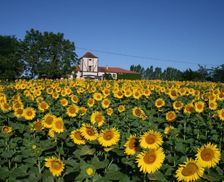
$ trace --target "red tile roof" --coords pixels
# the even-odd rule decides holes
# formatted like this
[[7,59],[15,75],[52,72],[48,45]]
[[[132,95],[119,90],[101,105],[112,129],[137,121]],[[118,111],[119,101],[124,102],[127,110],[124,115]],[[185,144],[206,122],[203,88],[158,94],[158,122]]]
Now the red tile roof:
[[[106,73],[104,72],[111,73],[122,73],[135,74],[139,74],[139,73],[132,71],[117,67],[98,67],[98,72],[102,72]],[[75,70],[77,71],[81,71],[79,66],[75,67]]]
[[122,73],[135,74],[139,74],[136,72],[132,71],[117,67],[98,67],[98,72],[102,72],[115,73]]
[[86,52],[81,58],[85,57],[86,58],[99,58],[97,57],[93,54],[90,52]]

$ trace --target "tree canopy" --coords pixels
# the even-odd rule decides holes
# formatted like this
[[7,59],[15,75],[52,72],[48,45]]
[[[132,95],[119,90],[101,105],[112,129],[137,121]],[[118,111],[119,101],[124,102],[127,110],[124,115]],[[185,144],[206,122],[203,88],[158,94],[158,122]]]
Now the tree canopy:
[[24,67],[24,63],[21,59],[20,48],[20,41],[19,41],[13,36],[0,36],[0,79],[4,79],[13,80],[17,78],[23,73]]
[[22,57],[26,64],[26,75],[32,78],[37,77],[58,78],[67,76],[67,74],[71,74],[71,72],[75,65],[77,64],[78,60],[77,56],[75,52],[75,47],[74,43],[68,40],[64,39],[64,34],[60,33],[56,34],[52,32],[41,32],[37,30],[32,29],[29,31],[27,31],[21,47],[22,49]]

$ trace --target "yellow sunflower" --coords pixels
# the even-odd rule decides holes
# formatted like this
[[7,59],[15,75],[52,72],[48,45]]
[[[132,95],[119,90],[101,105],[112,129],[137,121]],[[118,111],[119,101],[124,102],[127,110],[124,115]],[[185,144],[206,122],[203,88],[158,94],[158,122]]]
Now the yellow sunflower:
[[224,108],[219,110],[218,111],[218,116],[220,119],[220,120],[224,121]]
[[103,99],[103,95],[101,93],[97,92],[93,94],[93,98],[97,101],[101,101]]
[[108,116],[111,116],[113,113],[113,109],[112,108],[108,108],[106,111]]
[[18,119],[23,117],[24,108],[23,110],[23,108],[19,108],[15,110],[14,113],[14,114]]
[[31,107],[28,107],[24,109],[23,113],[23,117],[27,120],[33,120],[34,119],[36,115],[36,111]]
[[137,155],[136,161],[138,166],[143,173],[153,173],[160,169],[161,168],[165,158],[165,156],[164,152],[162,148],[157,148],[159,149],[154,149],[147,151],[141,152],[141,153]]
[[89,98],[87,102],[88,107],[93,107],[94,103],[95,105],[95,100],[93,98]]
[[209,109],[212,110],[216,110],[217,108],[217,104],[216,100],[209,100]]
[[63,161],[62,161],[59,159],[55,157],[48,157],[50,158],[45,158],[45,167],[48,167],[53,176],[60,176],[64,169],[64,165]]
[[187,114],[191,114],[194,110],[194,105],[191,103],[189,103],[185,105],[184,108],[184,113]]
[[110,100],[108,99],[104,99],[101,104],[104,109],[108,108],[110,105]]
[[176,110],[180,111],[183,107],[183,103],[180,101],[177,101],[173,102],[173,108]]
[[91,119],[91,123],[93,124],[97,124],[98,127],[101,127],[105,121],[105,117],[103,116],[102,112],[96,111],[94,112],[93,112],[90,119]]
[[165,101],[161,98],[158,98],[155,102],[155,106],[158,108],[160,108],[164,106],[165,105]]
[[162,135],[158,132],[156,131],[150,130],[146,132],[140,137],[140,146],[145,149],[156,149],[160,147],[163,143]]
[[135,155],[138,149],[138,137],[137,139],[136,135],[130,135],[128,139],[124,145],[125,149],[125,154],[130,155]]
[[52,128],[56,133],[60,133],[64,132],[65,128],[64,127],[64,123],[62,118],[61,117],[57,117],[59,118],[54,119],[52,124]]
[[172,129],[174,129],[174,127],[173,126],[169,126],[164,129],[164,134],[169,135]]
[[71,95],[70,98],[73,103],[78,103],[79,102],[79,98],[75,95]]
[[91,141],[96,140],[98,136],[98,132],[97,132],[96,128],[93,127],[88,124],[83,124],[81,128],[80,127],[80,131],[83,137],[87,140]]
[[142,92],[139,90],[134,90],[132,96],[136,99],[140,99],[142,95]]
[[131,97],[133,93],[131,89],[126,89],[124,92],[124,96],[127,97]]
[[85,173],[89,176],[93,176],[94,174],[94,169],[91,167],[89,167],[85,169]]
[[0,108],[3,112],[7,112],[11,111],[12,108],[11,107],[8,103],[2,103],[0,104]]
[[121,113],[125,111],[125,106],[123,105],[119,105],[118,107],[118,111]]
[[35,121],[31,126],[31,130],[38,131],[40,131],[44,128],[42,122],[39,120]]
[[45,128],[52,128],[53,123],[56,118],[56,116],[52,114],[49,113],[45,115],[42,120],[42,123]]
[[179,167],[176,172],[176,177],[178,181],[184,181],[189,182],[198,180],[199,178],[203,176],[204,172],[204,168],[199,165],[197,161],[190,159],[188,159],[184,164],[180,164]]
[[45,101],[43,101],[38,104],[38,109],[43,112],[47,110],[49,107],[48,103]]
[[106,129],[102,131],[101,132],[99,135],[98,140],[100,144],[104,147],[109,147],[113,145],[117,144],[120,138],[120,134],[118,130],[114,128],[109,128],[111,129]]
[[68,100],[66,98],[62,98],[60,101],[61,106],[65,107],[66,106],[68,105]]
[[12,127],[7,126],[3,126],[2,129],[2,133],[7,134],[11,133],[12,131]]
[[176,117],[176,113],[174,111],[170,111],[166,113],[166,119],[168,122],[172,122],[175,121]]
[[209,144],[204,145],[200,148],[198,150],[196,156],[198,163],[203,167],[209,167],[207,168],[215,167],[219,162],[221,157],[221,153],[220,151],[215,144],[207,143]]
[[178,91],[175,89],[170,89],[168,95],[169,93],[170,98],[173,100],[175,100],[178,96]]
[[75,144],[81,145],[86,144],[86,140],[85,139],[81,134],[80,130],[79,129],[75,129],[77,130],[74,130],[70,133],[70,137]]
[[132,109],[132,113],[135,117],[139,117],[139,119],[142,115],[144,111],[139,107],[135,107]]
[[81,116],[84,116],[86,114],[87,110],[88,109],[82,106],[79,108],[79,112]]
[[195,111],[199,113],[202,113],[204,110],[204,103],[205,102],[199,101],[195,103]]
[[69,106],[66,110],[66,114],[70,117],[76,117],[78,113],[79,109],[79,107],[78,106],[74,104],[74,105]]

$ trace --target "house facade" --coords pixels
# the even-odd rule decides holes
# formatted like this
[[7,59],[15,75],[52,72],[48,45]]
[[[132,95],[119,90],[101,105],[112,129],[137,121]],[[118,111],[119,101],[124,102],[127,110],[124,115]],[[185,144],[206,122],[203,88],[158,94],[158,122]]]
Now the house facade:
[[91,52],[87,52],[80,58],[80,62],[78,67],[76,67],[76,78],[84,79],[88,78],[102,80],[104,79],[104,75],[106,74],[110,74],[111,75],[113,79],[117,79],[118,74],[138,74],[138,73],[128,70],[117,67],[100,67],[99,65],[99,61],[98,57],[91,53]]

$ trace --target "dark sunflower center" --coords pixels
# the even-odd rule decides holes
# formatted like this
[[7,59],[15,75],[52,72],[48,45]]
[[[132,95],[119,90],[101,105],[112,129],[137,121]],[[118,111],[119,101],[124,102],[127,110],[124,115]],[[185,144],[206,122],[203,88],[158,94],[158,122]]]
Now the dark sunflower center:
[[45,122],[49,125],[51,125],[53,121],[53,118],[49,116],[49,117],[46,118]]
[[214,157],[214,151],[210,149],[206,148],[201,152],[201,158],[205,161],[209,161],[213,159]]
[[23,113],[23,109],[17,109],[16,112],[17,114],[21,115]]
[[74,135],[76,139],[81,140],[83,139],[80,132],[78,131],[77,133],[76,131]]
[[73,114],[77,111],[76,110],[74,107],[70,107],[69,110],[70,113]]
[[59,121],[55,122],[55,124],[56,128],[61,129],[63,127],[62,122]]
[[136,115],[139,116],[141,115],[141,110],[140,109],[136,109],[135,112]]
[[136,147],[136,139],[132,138],[129,143],[129,145],[128,145],[130,149],[135,149]]
[[41,130],[42,128],[42,123],[41,122],[37,122],[36,124],[35,122],[34,129],[37,130]]
[[106,140],[111,140],[112,139],[114,135],[113,133],[114,132],[108,131],[103,134],[103,138]]
[[52,168],[56,169],[54,170],[59,170],[62,166],[62,164],[61,163],[57,161],[53,161],[52,164]]
[[93,129],[91,128],[87,128],[86,131],[89,136],[93,136],[95,134]]
[[163,102],[161,101],[163,100],[159,100],[158,102],[157,100],[157,105],[160,106],[161,106]]
[[152,134],[148,134],[145,139],[145,140],[147,144],[151,144],[155,143],[156,139],[156,136]]
[[27,116],[32,116],[33,114],[33,112],[31,111],[27,111]]
[[187,166],[183,168],[182,172],[181,172],[183,176],[190,176],[197,172],[198,170],[198,166],[194,163],[191,163],[187,164]]
[[41,106],[42,109],[46,109],[47,105],[44,103],[42,103]]
[[101,114],[97,114],[99,115],[96,115],[95,120],[97,123],[102,121],[102,119],[103,119]]
[[156,154],[153,152],[149,152],[147,153],[146,153],[143,159],[146,164],[151,164],[155,162],[156,158]]

